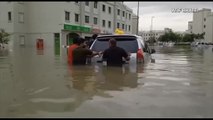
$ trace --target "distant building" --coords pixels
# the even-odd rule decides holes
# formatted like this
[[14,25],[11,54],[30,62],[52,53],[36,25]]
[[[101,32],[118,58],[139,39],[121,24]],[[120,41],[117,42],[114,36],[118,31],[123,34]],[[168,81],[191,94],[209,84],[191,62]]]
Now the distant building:
[[143,37],[142,38],[146,41],[147,41],[152,37],[154,37],[156,41],[157,41],[160,36],[165,34],[165,33],[170,31],[173,29],[168,28],[164,28],[164,30],[159,30],[145,31],[141,31],[140,30],[139,35]]
[[164,28],[165,33],[166,32],[169,32],[173,30],[169,28]]
[[205,36],[204,36],[206,41],[211,42],[213,42],[213,12],[210,14],[209,14],[206,20],[206,27],[205,32],[206,32]]
[[200,34],[204,33],[204,40],[207,42],[213,42],[213,12],[211,12],[211,9],[209,9],[203,8],[203,9],[198,11],[194,13],[193,14],[193,21],[188,22],[188,28],[187,32],[189,33]]
[[186,30],[186,33],[191,34],[192,32],[192,21],[189,21],[188,24],[188,30]]
[[139,35],[143,37],[142,38],[146,41],[147,41],[152,37],[154,37],[156,41],[157,41],[160,36],[165,34],[165,31],[163,30],[153,30],[152,32],[150,31],[141,31],[140,30]]
[[[157,42],[159,38],[159,37],[172,30],[173,29],[168,28],[164,28],[164,30],[159,30],[145,31],[141,31],[140,30],[139,35],[143,37],[142,38],[146,41],[147,41],[152,37],[154,37]],[[183,31],[173,31],[173,32],[181,35],[182,36],[187,33]]]

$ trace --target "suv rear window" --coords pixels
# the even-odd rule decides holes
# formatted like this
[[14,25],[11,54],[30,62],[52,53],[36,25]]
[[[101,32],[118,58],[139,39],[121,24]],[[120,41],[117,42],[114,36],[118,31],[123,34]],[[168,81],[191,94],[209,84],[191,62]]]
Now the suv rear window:
[[[127,36],[123,37],[117,36],[119,37],[113,37],[117,42],[117,46],[122,48],[128,52],[135,53],[137,52],[138,48],[138,44],[136,38],[136,37]],[[91,50],[96,51],[103,51],[107,49],[108,47],[109,49],[109,42],[108,42],[110,38],[113,38],[111,37],[98,37],[92,47]]]

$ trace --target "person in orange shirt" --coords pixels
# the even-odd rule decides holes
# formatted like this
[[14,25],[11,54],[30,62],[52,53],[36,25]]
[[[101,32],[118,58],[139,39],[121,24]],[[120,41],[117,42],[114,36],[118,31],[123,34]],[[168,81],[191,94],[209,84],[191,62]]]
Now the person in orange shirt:
[[68,51],[68,64],[70,64],[71,65],[73,61],[73,50],[78,47],[79,47],[80,42],[79,44],[80,40],[79,41],[80,37],[76,37],[74,38],[73,39],[73,44],[69,46]]

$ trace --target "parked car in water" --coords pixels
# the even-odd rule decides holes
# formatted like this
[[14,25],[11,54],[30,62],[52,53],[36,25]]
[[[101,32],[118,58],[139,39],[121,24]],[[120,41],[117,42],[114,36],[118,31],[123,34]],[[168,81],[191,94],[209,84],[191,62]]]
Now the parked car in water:
[[[124,61],[124,66],[129,66],[134,70],[136,69],[138,64],[143,64],[149,62],[151,58],[151,54],[155,53],[155,50],[153,49],[150,50],[148,46],[142,38],[141,36],[133,35],[126,35],[122,34],[124,35],[99,35],[95,40],[91,46],[90,48],[92,51],[101,52],[102,52],[108,48],[109,48],[109,40],[110,38],[114,38],[117,42],[117,46],[123,48],[126,52],[130,53],[130,61]],[[90,60],[91,64],[94,64],[99,66],[102,65],[102,56],[97,56],[99,55],[95,56]],[[144,57],[144,60],[141,56],[142,53]]]

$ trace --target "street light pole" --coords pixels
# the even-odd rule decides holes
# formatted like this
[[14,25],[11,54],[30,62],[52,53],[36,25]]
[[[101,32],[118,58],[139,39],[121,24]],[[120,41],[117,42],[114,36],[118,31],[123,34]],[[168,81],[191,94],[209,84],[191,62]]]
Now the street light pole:
[[139,1],[138,1],[137,14],[137,34],[138,36],[138,32],[139,30],[138,31],[139,27]]
[[[82,14],[83,10],[83,2],[80,2],[80,8],[79,6],[80,10],[80,16],[79,14],[80,18],[80,26],[82,26],[83,22],[83,18]],[[80,32],[81,37],[82,36],[82,32]]]
[[151,29],[150,27],[151,36],[149,37],[152,37],[152,33],[153,25],[153,20],[154,16],[152,16],[151,19]]
[[151,30],[152,32],[153,24],[153,20],[154,16],[152,16],[151,19]]
[[[150,43],[152,43],[153,35],[153,30],[152,32],[153,26],[153,21],[154,15],[153,17],[152,15],[151,20],[150,33],[151,34],[149,39],[150,41]],[[155,39],[155,38],[154,37],[154,39]]]

